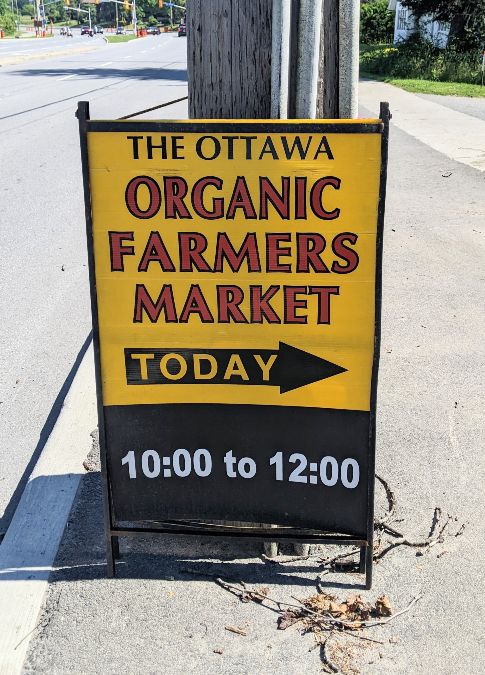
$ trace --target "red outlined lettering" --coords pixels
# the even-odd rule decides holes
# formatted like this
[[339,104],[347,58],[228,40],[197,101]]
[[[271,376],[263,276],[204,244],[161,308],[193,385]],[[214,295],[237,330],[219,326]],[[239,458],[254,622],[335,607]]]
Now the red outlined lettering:
[[226,233],[218,233],[217,237],[216,252],[214,266],[214,272],[223,272],[224,260],[226,260],[232,272],[238,272],[245,258],[248,268],[248,272],[260,272],[261,270],[256,233],[247,233],[247,234],[238,252],[235,251]]
[[337,208],[331,211],[326,211],[323,205],[323,191],[327,186],[331,186],[336,190],[340,190],[341,181],[340,179],[332,176],[327,176],[316,181],[311,189],[310,196],[310,203],[313,213],[319,218],[325,220],[332,220],[338,218],[341,209]]
[[330,272],[320,256],[323,253],[326,247],[326,241],[322,234],[315,233],[297,233],[297,250],[298,254],[296,271],[299,273],[308,273],[311,267],[315,272],[326,273]]
[[146,272],[150,263],[153,262],[158,262],[161,268],[165,272],[174,272],[175,268],[168,252],[158,231],[152,231],[147,242],[146,246],[138,267],[138,272]]
[[281,176],[282,186],[281,193],[277,191],[271,181],[266,177],[259,177],[260,197],[260,204],[259,217],[264,220],[268,220],[268,202],[270,202],[280,217],[285,220],[289,220],[290,198],[290,178],[285,176]]
[[214,319],[207,304],[202,291],[198,284],[193,284],[190,289],[183,309],[180,318],[180,323],[187,323],[192,314],[197,314],[199,317],[202,323],[214,323]]
[[196,214],[202,218],[212,220],[222,218],[224,214],[224,202],[223,198],[212,198],[212,209],[210,210],[205,207],[204,202],[204,192],[207,186],[214,186],[217,190],[221,190],[223,186],[223,180],[214,176],[208,176],[197,180],[192,189],[191,198],[193,208]]
[[186,181],[180,177],[170,177],[164,176],[165,212],[165,218],[172,218],[191,219],[192,217],[185,204],[184,200],[188,191],[188,186]]
[[199,272],[210,272],[212,271],[206,260],[203,258],[202,253],[207,249],[208,243],[206,237],[202,234],[194,232],[182,232],[178,234],[179,244],[180,272],[192,272],[194,269]]
[[281,320],[269,302],[280,289],[280,286],[276,285],[271,285],[263,294],[261,286],[250,285],[250,292],[251,318],[251,323],[263,323],[263,319],[272,324],[280,324]]
[[247,319],[243,313],[239,308],[239,305],[244,301],[244,292],[239,286],[217,286],[218,320],[219,323],[230,323],[231,319],[235,323],[248,323]]
[[284,286],[284,324],[307,324],[307,316],[297,315],[296,310],[299,309],[307,309],[307,299],[297,299],[298,294],[306,294],[307,288],[306,286]]
[[295,219],[306,219],[307,215],[307,204],[306,200],[307,188],[307,177],[295,177]]
[[266,233],[266,250],[267,254],[266,267],[266,272],[291,272],[291,264],[281,263],[279,261],[281,256],[289,256],[291,253],[291,247],[280,247],[280,242],[287,242],[291,241],[291,233]]
[[330,299],[331,295],[339,295],[339,287],[331,287],[313,286],[309,288],[309,293],[318,295],[318,315],[317,324],[330,324]]
[[245,178],[242,176],[238,176],[234,188],[227,211],[226,218],[229,219],[234,219],[235,215],[237,209],[242,209],[245,219],[256,219],[257,217],[247,184]]
[[345,246],[344,242],[348,241],[353,245],[355,245],[359,236],[349,232],[343,232],[335,237],[332,243],[332,249],[335,255],[347,262],[347,265],[341,265],[338,261],[334,261],[331,267],[331,271],[338,274],[347,274],[353,272],[357,267],[359,263],[359,255],[355,250]]
[[143,319],[143,310],[151,322],[156,324],[163,309],[166,323],[177,323],[177,316],[173,294],[171,285],[164,285],[161,290],[156,302],[154,303],[149,293],[144,284],[137,284],[135,291],[134,316],[133,323],[142,323]]
[[[159,211],[161,204],[161,194],[160,189],[156,181],[152,178],[148,176],[137,176],[129,181],[125,191],[125,202],[130,214],[139,219],[148,219],[154,217]],[[145,186],[148,190],[149,194],[149,203],[147,209],[141,209],[138,202],[138,191],[141,186]]]
[[132,245],[124,246],[122,241],[134,241],[134,232],[126,232],[108,231],[110,253],[111,269],[112,272],[119,271],[124,272],[124,255],[134,255],[134,248]]

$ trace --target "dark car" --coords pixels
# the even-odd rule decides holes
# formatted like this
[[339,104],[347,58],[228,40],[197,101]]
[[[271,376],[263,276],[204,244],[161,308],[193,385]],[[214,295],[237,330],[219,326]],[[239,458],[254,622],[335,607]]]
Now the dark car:
[[178,31],[178,35],[179,37],[188,35],[187,34],[186,31],[186,25],[185,23],[181,23],[179,26]]
[[91,30],[89,26],[86,25],[81,27],[81,35],[90,34]]
[[124,35],[125,33],[124,28],[122,27],[118,27],[116,30],[116,35]]

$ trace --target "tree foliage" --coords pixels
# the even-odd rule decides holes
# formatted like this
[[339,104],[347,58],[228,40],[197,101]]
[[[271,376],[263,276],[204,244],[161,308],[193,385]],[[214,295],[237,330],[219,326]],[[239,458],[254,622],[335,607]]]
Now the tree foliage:
[[6,33],[11,33],[15,31],[15,17],[11,10],[10,3],[6,0],[0,0],[0,29],[3,29]]
[[393,37],[394,21],[394,14],[388,8],[388,0],[371,0],[371,1],[361,5],[360,39],[363,44],[377,44],[391,41]]
[[403,0],[403,5],[411,9],[418,18],[427,15],[433,16],[436,20],[450,23],[450,43],[460,49],[469,49],[485,46],[485,0]]

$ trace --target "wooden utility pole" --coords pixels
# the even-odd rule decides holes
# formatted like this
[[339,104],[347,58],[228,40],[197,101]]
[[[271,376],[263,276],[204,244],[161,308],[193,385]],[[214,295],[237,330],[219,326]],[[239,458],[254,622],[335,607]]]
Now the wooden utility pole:
[[235,0],[187,0],[187,13],[188,67],[189,91],[189,117],[194,118],[270,118],[271,100],[271,38],[272,0],[252,0],[248,3]]
[[320,47],[320,56],[317,107],[317,118],[336,119],[340,117],[339,110],[339,0],[324,0],[322,10],[322,29]]
[[[194,118],[269,118],[271,114],[271,84],[272,0],[252,0],[248,3],[237,0],[187,0],[187,12],[189,103],[189,117]],[[323,0],[317,109],[317,118],[338,118],[342,116],[339,106],[339,27],[342,0]],[[289,117],[295,117],[295,81],[299,8],[299,0],[292,0],[292,29],[290,70]]]

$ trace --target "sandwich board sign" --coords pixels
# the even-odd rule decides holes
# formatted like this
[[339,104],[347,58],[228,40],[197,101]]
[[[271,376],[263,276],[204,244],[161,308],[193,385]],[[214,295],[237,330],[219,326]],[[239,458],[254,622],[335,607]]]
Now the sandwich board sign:
[[[266,121],[257,120],[121,121],[90,120],[87,102],[78,106],[84,181],[96,366],[109,573],[113,575],[118,536],[164,532],[253,537],[270,541],[329,542],[361,546],[360,569],[371,583],[376,396],[379,343],[381,266],[389,114],[387,104],[381,105],[381,119]],[[269,523],[281,527],[228,527],[206,521]]]

